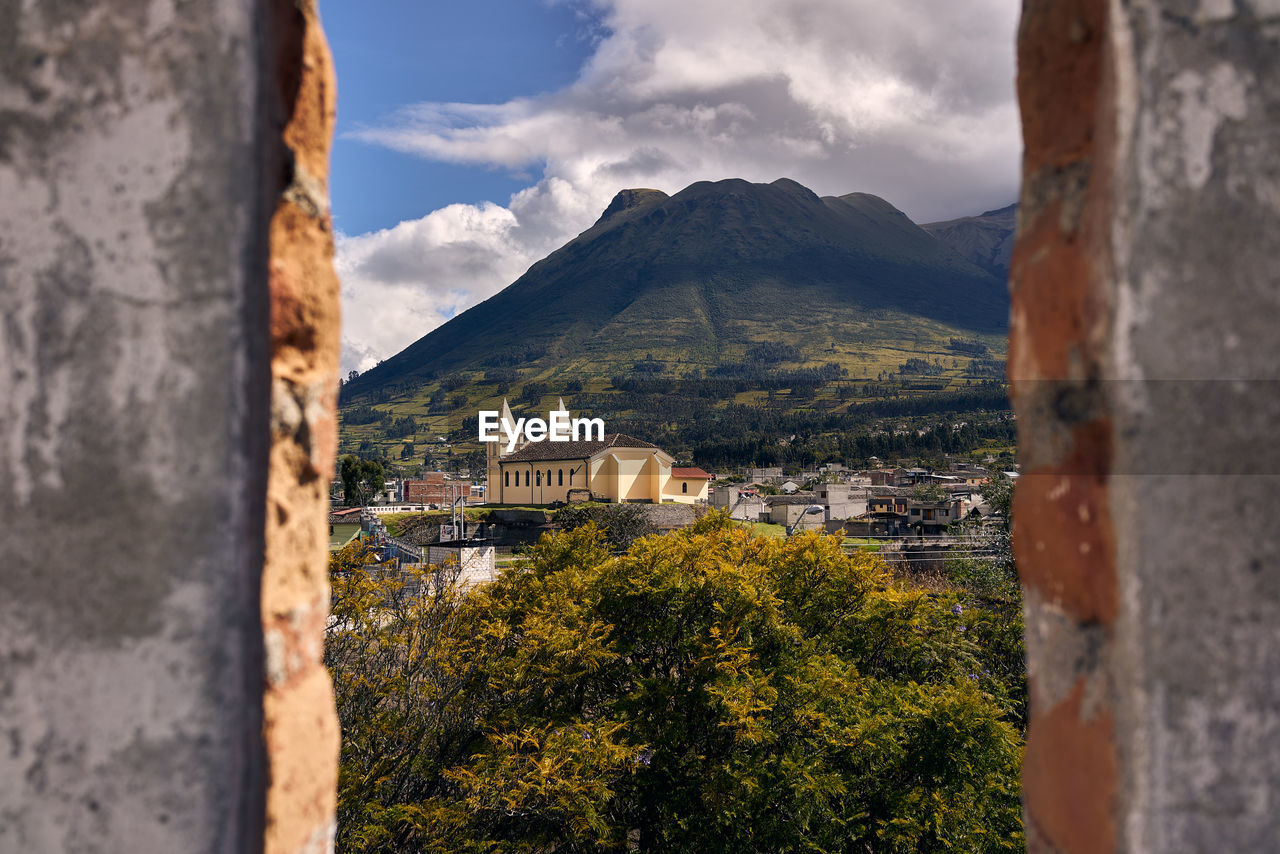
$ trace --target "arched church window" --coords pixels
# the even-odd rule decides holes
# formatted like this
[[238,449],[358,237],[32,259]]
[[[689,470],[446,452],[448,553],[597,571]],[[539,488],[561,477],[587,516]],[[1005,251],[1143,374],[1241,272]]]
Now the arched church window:
[[557,473],[557,486],[563,486],[564,482],[564,473],[563,469],[559,469]]

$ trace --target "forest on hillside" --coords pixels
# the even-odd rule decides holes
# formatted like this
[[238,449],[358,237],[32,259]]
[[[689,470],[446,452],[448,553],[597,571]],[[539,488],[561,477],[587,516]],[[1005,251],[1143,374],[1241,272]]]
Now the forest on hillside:
[[[850,379],[848,369],[834,362],[781,364],[762,358],[674,375],[674,366],[657,359],[639,360],[626,371],[604,379],[535,380],[513,368],[491,369],[478,376],[450,375],[433,379],[435,391],[426,395],[393,387],[347,402],[342,411],[342,450],[363,457],[440,466],[442,460],[474,456],[480,449],[475,440],[477,408],[496,406],[507,395],[517,410],[543,413],[564,394],[571,410],[603,418],[610,432],[623,432],[656,444],[682,460],[713,468],[779,465],[796,470],[835,461],[853,466],[899,459],[936,459],[983,450],[1008,450],[1014,445],[1016,429],[1003,380],[1003,361],[972,353],[959,368],[941,359],[908,358],[894,371],[863,379]],[[958,349],[979,346],[960,341]]]

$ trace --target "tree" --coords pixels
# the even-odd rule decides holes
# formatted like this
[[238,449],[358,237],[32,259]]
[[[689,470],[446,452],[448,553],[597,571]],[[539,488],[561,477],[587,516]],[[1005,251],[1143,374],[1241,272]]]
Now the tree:
[[348,506],[364,506],[371,498],[385,487],[385,472],[381,461],[364,459],[354,455],[345,455],[340,459],[339,474],[343,482],[344,494],[344,503]]
[[756,538],[715,512],[683,532],[641,538],[616,557],[592,523],[541,541],[526,558],[485,587],[462,595],[448,573],[387,573],[354,554],[335,557],[335,608],[325,655],[336,685],[343,734],[338,850],[558,852],[992,851],[1022,849],[1017,776],[1021,742],[1007,715],[1014,703],[967,628],[981,613],[955,614],[951,600],[894,584],[873,555],[844,555],[837,539],[808,534],[787,540]]
[[990,667],[1009,688],[1014,703],[1013,718],[1025,732],[1028,709],[1028,699],[1025,668],[1022,597],[1011,545],[1011,517],[1014,482],[1003,475],[997,475],[983,485],[981,492],[986,502],[997,512],[987,519],[970,519],[951,526],[957,543],[954,557],[945,564],[948,580],[962,593],[964,602],[980,605],[985,616],[971,621],[972,634],[990,653]]
[[370,498],[385,489],[385,471],[382,462],[378,460],[362,460],[361,465],[361,472]]
[[944,501],[948,498],[948,492],[940,483],[922,483],[915,486],[912,491],[912,498],[916,501],[924,503],[938,503]]
[[359,459],[352,455],[345,455],[340,459],[339,474],[343,483],[344,497],[344,503],[348,506],[360,506],[360,472]]
[[566,531],[571,531],[590,524],[600,529],[609,545],[615,550],[624,551],[638,539],[658,531],[644,507],[636,504],[575,504],[560,508],[553,515],[552,521]]

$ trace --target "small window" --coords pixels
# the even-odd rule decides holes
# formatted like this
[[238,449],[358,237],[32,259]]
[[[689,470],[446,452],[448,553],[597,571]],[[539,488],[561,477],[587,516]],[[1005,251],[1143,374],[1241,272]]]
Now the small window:
[[557,486],[564,486],[564,472],[562,468],[557,471]]
[[530,484],[530,472],[526,470],[524,479],[525,481],[525,485],[527,488]]
[[503,485],[506,486],[510,486],[510,474],[509,470],[504,472]]
[[682,486],[682,493],[688,493],[688,483],[683,481]]
[[536,476],[536,485],[541,487],[542,481],[541,472],[539,471]]

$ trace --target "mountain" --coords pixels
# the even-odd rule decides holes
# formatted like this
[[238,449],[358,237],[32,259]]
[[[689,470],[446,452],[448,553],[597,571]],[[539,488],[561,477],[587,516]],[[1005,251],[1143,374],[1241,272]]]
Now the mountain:
[[569,376],[611,376],[645,356],[681,365],[676,374],[739,362],[753,345],[770,341],[796,348],[804,356],[873,368],[897,365],[881,360],[884,348],[923,353],[950,336],[986,336],[1001,341],[1007,324],[1008,300],[1003,280],[980,268],[916,225],[884,199],[861,193],[822,198],[789,178],[763,185],[733,179],[695,183],[673,196],[651,189],[622,190],[592,227],[532,267],[508,288],[456,317],[350,383],[343,393],[347,402],[393,387],[401,393],[449,374],[506,366],[528,369],[522,377],[560,382]]
[[970,262],[997,277],[1002,281],[1007,281],[1016,228],[1017,203],[1000,209],[987,211],[977,216],[965,217],[948,221],[926,224],[921,227]]

